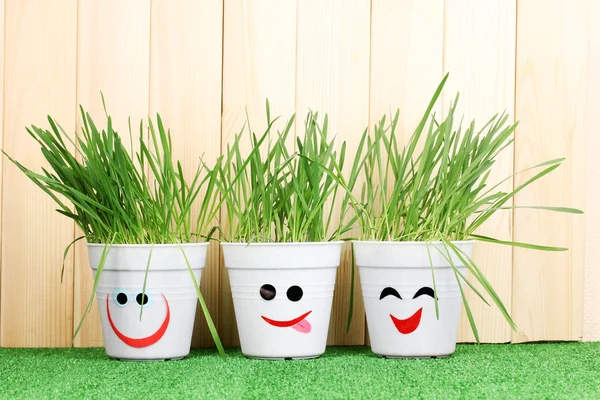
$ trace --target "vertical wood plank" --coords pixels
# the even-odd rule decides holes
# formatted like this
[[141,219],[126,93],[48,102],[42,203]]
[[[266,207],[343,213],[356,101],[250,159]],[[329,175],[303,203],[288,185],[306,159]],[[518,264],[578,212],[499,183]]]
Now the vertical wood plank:
[[[4,134],[3,133],[3,111],[4,89],[4,25],[5,21],[4,14],[5,2],[0,0],[0,143],[2,143],[2,148],[4,148],[3,141]],[[1,293],[2,287],[2,259],[1,255],[2,245],[1,247],[2,232],[1,228],[2,224],[2,213],[0,212],[0,345],[2,341],[2,330],[1,328],[2,320],[1,316],[2,312],[2,297]],[[0,210],[1,210],[3,184],[2,180],[3,174],[3,165],[5,161],[5,156],[0,161]]]
[[[282,123],[295,112],[296,60],[296,1],[258,0],[226,0],[224,10],[223,106],[222,123],[222,148],[225,149],[227,144],[241,128],[246,118],[246,108],[254,130],[261,133],[266,127],[265,98],[269,99],[272,116],[282,115]],[[220,333],[225,346],[239,345],[239,341],[227,271],[221,268],[221,284]],[[246,151],[250,151],[249,143],[245,143]]]
[[372,0],[371,26],[370,129],[384,115],[388,115],[400,109],[398,139],[400,143],[405,143],[414,131],[443,75],[443,56],[444,0]]
[[[554,0],[550,1],[518,1],[516,118],[521,121],[516,133],[515,150],[515,172],[543,161],[565,156],[568,160],[549,176],[519,193],[515,198],[515,205],[557,205],[583,208],[585,197],[585,133],[592,128],[592,120],[596,110],[587,115],[586,101],[589,90],[599,90],[590,87],[590,26],[594,24],[589,16],[593,0],[568,2]],[[519,328],[519,334],[513,334],[513,342],[544,340],[579,340],[582,336],[582,305],[584,249],[584,221],[583,217],[532,210],[516,209],[514,215],[514,240],[569,247],[569,252],[550,253],[521,249],[514,249],[513,282],[513,315]],[[514,185],[518,186],[533,175],[529,172],[515,176]]]
[[[371,7],[370,80],[370,102],[369,123],[370,129],[385,115],[393,114],[396,109],[400,109],[397,136],[399,143],[405,143],[414,131],[443,75],[443,56],[444,0],[373,0]],[[441,106],[438,105],[436,111],[441,113]]]
[[[122,135],[128,135],[128,117],[131,117],[133,134],[136,135],[140,120],[147,118],[149,107],[150,29],[150,2],[143,0],[126,1],[111,0],[99,2],[80,1],[78,15],[78,57],[77,100],[96,119],[99,126],[105,128],[106,124],[100,93],[102,90],[106,102],[107,110],[112,116],[115,129]],[[75,295],[74,308],[75,324],[79,323],[90,297],[93,283],[93,275],[89,265],[86,246],[82,241],[75,246]],[[83,347],[103,345],[97,305],[94,304],[74,344]]]
[[[597,268],[600,264],[600,229],[600,163],[597,152],[600,147],[600,137],[595,130],[588,128],[586,132],[587,164],[586,173],[587,171],[586,187],[587,191],[585,213],[586,224],[585,237],[586,243],[585,247],[584,296],[584,315],[583,338],[587,341],[600,341],[600,289],[600,268]],[[588,22],[590,29],[589,56],[589,80],[587,92],[587,107],[585,112],[588,117],[595,115],[600,108],[600,26],[597,22],[600,18],[600,2],[590,2],[590,11],[588,15]]]
[[[0,347],[62,347],[71,345],[73,313],[73,285],[72,262],[67,262],[63,285],[60,281],[63,249],[73,239],[74,223],[55,212],[55,206],[52,200],[32,183],[13,165],[4,160],[3,181],[5,189],[3,193],[2,228],[1,332]],[[77,13],[77,3],[73,0],[59,0],[54,2],[34,1],[9,1],[5,3],[5,65],[4,108],[3,142],[5,151],[25,165],[40,172],[44,162],[38,147],[25,131],[25,127],[34,124],[47,129],[46,115],[51,114],[69,132],[75,131],[75,96]]]
[[[482,127],[495,113],[509,112],[508,124],[514,121],[516,0],[497,0],[482,2],[474,0],[447,1],[445,12],[444,68],[450,75],[444,95],[444,109],[448,108],[456,93],[460,93],[457,115],[464,116],[466,125],[475,118],[476,127]],[[510,311],[512,279],[512,247],[477,242],[474,248],[474,259]],[[467,289],[467,295],[482,342],[510,342],[511,329],[497,307],[484,304],[473,291]],[[503,240],[512,240],[512,211],[498,211],[477,233]],[[513,175],[513,146],[509,146],[498,158],[488,181],[493,185]],[[459,341],[475,342],[466,314],[463,310],[459,335]],[[512,179],[497,188],[508,193],[512,190]],[[471,276],[470,282],[477,283]],[[512,206],[512,202],[505,205]]]
[[[150,84],[150,108],[152,117],[159,111],[166,126],[172,131],[174,159],[181,161],[187,179],[191,179],[195,173],[202,157],[210,166],[220,154],[222,46],[222,22],[223,0],[184,0],[174,3],[161,0],[154,0],[152,4]],[[214,241],[210,246],[206,265],[202,274],[201,289],[214,322],[218,326],[220,278],[219,263],[219,245]],[[205,347],[214,345],[200,307],[198,307],[192,345]],[[193,222],[197,217],[197,213],[193,214]]]
[[[369,69],[370,47],[370,2],[366,0],[356,0],[345,2],[326,2],[314,0],[298,1],[296,110],[298,115],[303,115],[310,109],[329,114],[330,132],[336,136],[339,146],[344,139],[348,142],[348,154],[353,154],[364,130],[369,122]],[[351,251],[350,246],[346,245],[342,255],[342,264],[338,269],[328,343],[339,345],[364,344],[365,336],[365,320],[363,303],[358,278],[355,286],[355,298],[353,322],[350,332],[346,334],[346,322],[350,297]]]

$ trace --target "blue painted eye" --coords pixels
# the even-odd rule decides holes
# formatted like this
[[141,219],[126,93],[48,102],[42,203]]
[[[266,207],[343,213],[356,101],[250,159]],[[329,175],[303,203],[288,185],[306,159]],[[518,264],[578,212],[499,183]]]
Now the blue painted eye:
[[124,307],[128,304],[129,300],[129,296],[126,290],[122,288],[116,288],[113,292],[113,299],[115,304],[120,307]]
[[152,302],[152,296],[151,294],[147,292],[143,294],[142,295],[142,291],[139,291],[136,293],[135,300],[139,307],[140,306],[148,307],[151,306]]

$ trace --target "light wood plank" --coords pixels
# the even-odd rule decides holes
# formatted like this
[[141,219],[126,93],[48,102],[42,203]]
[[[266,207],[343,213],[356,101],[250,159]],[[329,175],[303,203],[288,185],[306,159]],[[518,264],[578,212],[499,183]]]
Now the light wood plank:
[[[369,122],[369,69],[370,47],[370,1],[360,0],[342,2],[326,2],[314,0],[298,1],[296,113],[303,115],[310,109],[317,110],[322,114],[329,113],[330,133],[336,136],[340,146],[342,140],[348,141],[348,155],[354,152],[362,134]],[[328,343],[339,345],[364,344],[365,338],[365,325],[364,308],[358,279],[355,288],[354,317],[350,332],[346,334],[346,324],[350,298],[351,248],[346,245],[342,255],[342,264],[338,270]]]
[[[266,127],[265,98],[269,99],[272,116],[282,115],[281,125],[295,112],[296,62],[296,1],[258,0],[225,0],[224,18],[223,101],[222,128],[222,149],[237,134],[246,120],[246,109],[251,120],[253,131],[263,132]],[[239,341],[227,271],[222,267],[221,276],[220,334],[224,344],[230,346],[239,345]],[[245,142],[246,150],[250,151],[249,143]]]
[[[53,201],[11,164],[4,159],[3,184],[5,189],[3,193],[2,228],[1,332],[0,347],[62,347],[71,345],[73,313],[73,286],[72,261],[67,262],[63,285],[60,281],[63,248],[73,239],[74,223],[56,212]],[[33,124],[46,128],[48,123],[45,117],[49,113],[68,131],[75,131],[75,83],[76,67],[77,3],[71,0],[58,0],[53,2],[35,1],[9,1],[5,3],[5,41],[4,102],[3,148],[23,164],[39,172],[45,163],[38,147],[25,131],[24,127]]]
[[[4,10],[5,6],[4,1],[0,1],[0,143],[3,143],[3,110],[4,88],[4,25],[5,21],[4,14]],[[2,311],[2,297],[1,293],[2,287],[2,269],[1,244],[0,247],[0,344],[1,342],[2,331],[1,327],[2,321],[1,315]],[[0,162],[0,209],[1,211],[2,194],[3,184],[2,179],[3,165],[5,160],[4,156]],[[0,210],[0,227],[2,226],[2,214]],[[0,229],[0,244],[1,242],[1,238],[2,230]]]
[[[401,107],[401,136],[409,134],[442,75],[441,62],[450,73],[445,102],[459,89],[463,111],[480,122],[491,113],[511,108],[511,41],[517,36],[516,119],[521,119],[514,155],[515,171],[553,157],[568,156],[567,164],[517,197],[516,205],[547,204],[586,208],[584,218],[521,210],[514,213],[514,240],[570,246],[571,252],[558,254],[515,250],[512,282],[512,309],[521,333],[512,340],[600,340],[598,247],[600,216],[599,170],[595,152],[600,143],[591,121],[600,104],[600,29],[595,22],[600,18],[600,5],[595,0],[561,1],[521,0],[518,5],[518,30],[512,28],[515,0],[490,2],[427,0],[372,0],[371,9],[367,0],[343,3],[308,1],[229,0],[225,1],[223,87],[223,146],[243,124],[246,105],[257,131],[264,120],[264,99],[269,96],[273,114],[287,117],[296,110],[302,118],[309,107],[330,114],[332,130],[353,145],[368,122],[372,125],[382,114]],[[47,1],[0,1],[0,80],[0,133],[4,149],[31,167],[40,167],[43,161],[22,127],[32,123],[47,127],[46,114],[53,114],[69,132],[75,131],[76,103],[81,103],[99,119],[103,116],[99,90],[104,92],[109,110],[124,134],[128,115],[135,120],[146,116],[149,110],[160,111],[173,132],[178,156],[190,167],[199,153],[216,155],[220,146],[219,121],[221,10],[222,0],[170,4],[164,1],[90,2],[70,0]],[[75,249],[75,278],[71,259],[67,265],[64,285],[59,285],[63,248],[73,237],[73,223],[55,213],[52,202],[5,160],[2,164],[2,253],[0,275],[0,346],[70,346],[73,324],[78,322],[90,292],[92,277],[83,243]],[[213,313],[222,312],[218,325],[226,345],[238,344],[237,333],[226,270],[217,268],[217,250],[213,247],[202,285]],[[366,328],[362,314],[355,314],[352,334],[345,336],[349,272],[347,251],[339,273],[330,344],[360,344]],[[509,304],[510,300],[510,248],[478,247],[475,256]],[[508,341],[507,328],[497,311],[473,302],[483,341]],[[77,341],[78,346],[102,346],[96,306]],[[510,238],[511,214],[500,214],[486,229],[488,234]],[[194,344],[210,345],[207,333],[196,330]],[[505,154],[497,170],[508,171],[513,161]],[[471,340],[464,320],[461,340]],[[532,175],[523,174],[513,181],[517,185]],[[355,306],[358,313],[363,311],[360,299]],[[369,49],[369,14],[372,22]]]
[[[584,302],[583,337],[584,341],[600,341],[600,255],[600,161],[597,153],[600,148],[600,134],[588,124],[586,131],[587,165],[585,221],[585,241]],[[597,114],[600,107],[600,26],[597,22],[600,18],[600,2],[592,1],[590,5],[587,23],[590,29],[589,40],[589,75],[587,89],[587,105],[585,113],[588,119]]]
[[[413,132],[424,112],[435,90],[442,78],[443,50],[444,4],[443,0],[372,0],[371,30],[370,128],[384,115],[388,115],[400,108],[399,130],[398,142],[405,143]],[[441,106],[436,111],[441,112]]]
[[[495,113],[509,112],[508,124],[514,121],[516,0],[495,0],[483,2],[475,0],[458,0],[447,2],[445,12],[444,68],[450,75],[444,94],[444,110],[448,109],[458,91],[460,96],[457,114],[465,117],[465,125],[475,118],[476,127],[482,127]],[[511,305],[512,269],[512,247],[477,242],[474,248],[474,258],[509,310]],[[509,342],[511,337],[511,329],[497,307],[484,304],[473,291],[468,290],[468,298],[478,329],[481,341],[494,343]],[[503,240],[512,240],[512,211],[498,211],[477,233]],[[513,174],[513,146],[509,146],[498,158],[489,179],[490,184],[494,185]],[[458,341],[475,342],[467,316],[463,311]],[[512,179],[497,188],[508,193],[512,190]],[[471,276],[470,282],[476,282]]]
[[[566,156],[568,160],[549,176],[517,194],[514,205],[557,205],[583,208],[585,199],[585,133],[592,128],[592,119],[596,111],[587,114],[586,102],[590,81],[590,26],[595,23],[589,17],[592,0],[566,2],[558,0],[546,1],[518,1],[516,92],[516,116],[521,122],[516,133],[515,152],[515,171],[546,160]],[[515,342],[543,340],[579,340],[582,336],[582,307],[584,248],[584,217],[538,211],[518,209],[514,214],[514,240],[569,247],[570,251],[561,253],[545,253],[522,249],[514,249],[513,284],[513,314],[520,331],[512,336]],[[515,187],[531,177],[531,172],[517,175],[514,181]]]
[[[397,138],[400,143],[405,143],[414,131],[443,75],[443,50],[444,4],[443,0],[373,0],[371,9],[370,78],[370,130],[385,115],[393,114],[397,108],[401,110],[398,125]],[[435,110],[441,113],[441,103]],[[366,343],[369,344],[367,330]]]
[[[152,7],[150,106],[151,114],[160,113],[164,123],[170,128],[172,134],[174,159],[181,161],[187,178],[191,179],[195,173],[201,157],[211,165],[220,154],[222,46],[222,20],[223,5],[222,0],[184,0],[173,3],[162,0],[153,0]],[[220,284],[219,245],[214,241],[210,247],[206,265],[202,274],[201,289],[214,322],[218,326],[219,316]],[[198,308],[192,346],[214,346],[200,307]],[[194,212],[193,221],[198,217]]]
[[[128,135],[128,119],[130,115],[135,136],[140,119],[147,119],[149,108],[150,29],[150,2],[143,0],[127,1],[111,0],[99,2],[80,1],[78,15],[78,55],[77,100],[96,119],[99,126],[105,127],[106,123],[100,94],[102,90],[106,101],[107,111],[112,115],[114,128],[122,135]],[[89,300],[93,282],[93,275],[88,262],[86,244],[80,241],[75,247],[75,324],[78,324]],[[94,304],[75,342],[76,347],[102,346],[103,342],[97,306]]]

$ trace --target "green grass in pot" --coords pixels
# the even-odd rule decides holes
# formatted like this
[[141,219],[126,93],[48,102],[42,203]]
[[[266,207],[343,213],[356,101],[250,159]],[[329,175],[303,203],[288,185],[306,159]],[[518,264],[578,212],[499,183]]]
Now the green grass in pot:
[[[106,113],[106,129],[99,130],[89,113],[80,107],[82,122],[81,133],[72,138],[52,117],[48,116],[50,130],[32,126],[26,130],[39,145],[50,168],[42,168],[42,173],[34,172],[4,153],[18,168],[58,204],[58,212],[72,219],[84,234],[69,244],[65,250],[65,259],[71,246],[79,240],[86,239],[88,243],[101,243],[105,245],[94,282],[92,294],[80,323],[74,333],[75,338],[93,302],[108,252],[113,244],[178,244],[187,262],[181,243],[190,243],[209,239],[215,228],[210,228],[220,208],[215,173],[209,171],[201,162],[191,180],[185,180],[180,162],[175,162],[172,157],[172,144],[170,131],[166,130],[158,113],[155,124],[149,117],[147,129],[140,121],[138,140],[139,150],[133,153],[133,136],[129,125],[129,140],[126,144],[114,128],[112,118]],[[220,353],[224,354],[223,347],[188,261],[188,268],[211,333]],[[194,229],[192,223],[192,210],[198,206],[200,210]],[[149,258],[143,286],[144,295],[150,262]],[[141,319],[144,306],[139,313]]]
[[[423,117],[407,143],[403,147],[396,139],[399,111],[388,121],[385,116],[375,125],[372,137],[364,133],[357,151],[354,164],[348,179],[339,170],[330,172],[346,190],[346,202],[354,209],[360,228],[360,241],[418,241],[427,243],[442,242],[444,251],[433,245],[426,248],[438,250],[452,266],[457,279],[462,278],[475,293],[487,304],[485,297],[452,263],[451,252],[458,257],[500,310],[512,329],[516,330],[516,326],[504,304],[476,263],[451,242],[465,240],[473,240],[546,251],[563,251],[567,248],[500,240],[474,233],[497,211],[518,208],[530,208],[578,214],[583,211],[565,207],[535,206],[505,206],[507,202],[523,189],[559,167],[564,158],[547,161],[512,175],[496,184],[490,185],[488,179],[497,156],[513,142],[517,123],[509,124],[507,114],[496,115],[477,131],[473,120],[465,129],[456,116],[458,94],[445,116],[440,121],[432,111],[447,80],[447,74],[438,87]],[[528,170],[536,170],[535,174],[510,192],[499,190],[501,184]],[[476,339],[479,343],[479,335],[468,303],[461,286],[461,293],[469,321]],[[437,298],[435,298],[436,314],[439,319]],[[358,184],[360,175],[365,178]]]
[[[304,137],[296,137],[296,151],[289,149],[289,137],[294,127],[294,115],[287,121],[282,131],[273,128],[277,118],[271,119],[269,105],[267,101],[267,129],[258,137],[252,130],[248,121],[242,130],[227,147],[226,153],[220,158],[214,171],[218,171],[218,185],[223,197],[228,224],[222,233],[225,240],[231,242],[320,242],[340,239],[341,235],[350,229],[355,220],[342,224],[345,214],[335,215],[336,203],[342,201],[342,196],[338,196],[339,183],[320,166],[324,165],[335,170],[343,168],[346,145],[344,141],[339,152],[335,149],[334,140],[328,140],[328,117],[319,123],[317,113],[309,112],[304,123]],[[241,142],[246,129],[252,147],[247,155],[243,153]]]

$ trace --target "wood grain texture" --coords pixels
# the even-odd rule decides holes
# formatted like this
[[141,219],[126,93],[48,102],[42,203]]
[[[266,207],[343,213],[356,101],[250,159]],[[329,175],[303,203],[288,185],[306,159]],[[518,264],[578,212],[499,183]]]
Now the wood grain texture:
[[[397,134],[397,138],[400,143],[405,143],[414,131],[443,75],[443,58],[444,0],[373,0],[371,8],[370,75],[369,125],[372,132],[374,125],[385,115],[389,116],[399,109],[400,113]],[[436,112],[441,112],[441,103],[436,108]],[[365,342],[369,345],[367,329]]]
[[[444,57],[444,68],[450,75],[444,94],[444,110],[448,109],[458,91],[460,96],[457,114],[465,118],[463,127],[475,118],[476,127],[481,127],[496,113],[509,112],[508,124],[514,121],[516,0],[495,0],[483,2],[475,0],[447,1],[445,11]],[[510,311],[512,290],[512,247],[476,242],[473,257],[506,306]],[[481,341],[494,343],[509,342],[511,337],[510,327],[496,306],[486,306],[471,289],[467,297],[477,324]],[[498,211],[477,233],[504,240],[512,240],[512,211]],[[513,175],[513,146],[508,146],[498,158],[488,181],[493,185]],[[474,342],[475,339],[464,309],[459,334],[459,341]],[[497,188],[508,193],[512,190],[512,179]],[[470,275],[470,281],[476,283]]]
[[[192,179],[202,157],[210,166],[220,154],[222,43],[222,20],[223,0],[187,0],[174,3],[161,0],[154,0],[152,4],[150,84],[150,108],[152,116],[159,112],[165,125],[170,129],[172,135],[174,159],[181,161],[186,179]],[[206,265],[202,273],[201,290],[214,322],[218,326],[220,291],[219,246],[216,241],[210,245]],[[210,347],[214,345],[201,310],[198,306],[192,346]],[[198,219],[196,211],[192,220]]]
[[[123,1],[114,0],[98,2],[83,1],[79,1],[78,19],[78,51],[77,100],[92,116],[100,127],[106,128],[106,123],[100,93],[104,94],[108,113],[112,116],[115,129],[122,135],[128,135],[128,117],[131,117],[134,138],[138,134],[139,120],[147,118],[149,109],[150,31],[150,4],[147,0]],[[86,244],[82,241],[75,246],[75,324],[79,323],[90,297],[93,283],[93,275],[88,262]],[[97,306],[94,304],[75,341],[77,347],[102,346],[102,336]]]
[[[69,133],[75,131],[79,120],[76,105],[81,103],[104,125],[100,91],[104,92],[108,108],[120,133],[126,133],[128,115],[134,123],[159,110],[173,134],[176,157],[183,161],[188,174],[202,153],[211,162],[242,127],[247,111],[257,132],[265,127],[265,99],[269,97],[272,114],[287,118],[296,111],[301,122],[309,108],[329,114],[332,134],[349,141],[350,155],[366,125],[372,126],[382,115],[400,109],[400,140],[404,140],[411,132],[444,72],[451,72],[444,98],[446,109],[456,90],[461,92],[460,112],[482,124],[490,114],[506,109],[521,121],[513,149],[502,156],[493,177],[499,178],[548,159],[567,156],[565,165],[516,197],[514,205],[563,205],[586,209],[584,217],[523,210],[498,214],[481,232],[501,238],[570,247],[567,253],[549,253],[477,244],[474,256],[511,309],[520,331],[513,335],[499,313],[470,297],[483,342],[600,339],[600,250],[600,169],[596,155],[600,140],[592,121],[600,105],[600,2],[593,0],[489,0],[351,0],[331,2],[320,0],[180,0],[80,1],[0,0],[0,136],[3,149],[37,171],[44,161],[23,127],[32,123],[47,128],[46,113],[56,118]],[[77,245],[66,266],[65,283],[59,284],[63,249],[78,233],[70,221],[54,212],[52,201],[4,159],[0,165],[1,236],[0,259],[0,346],[70,346],[74,324],[78,323],[91,292],[92,278],[84,242]],[[225,346],[239,345],[229,282],[216,245],[212,245],[201,285]],[[345,248],[337,282],[329,344],[364,344],[367,337],[359,283],[355,288],[357,299],[351,333],[345,333],[350,281],[349,250]],[[96,304],[74,345],[102,346],[102,338]],[[212,344],[199,313],[193,344],[206,347]],[[506,190],[525,181],[532,174],[521,174],[505,185]],[[463,317],[460,341],[474,340]]]
[[[0,347],[62,347],[71,345],[73,313],[73,286],[72,261],[67,261],[63,285],[60,281],[63,248],[73,239],[74,223],[54,211],[56,207],[51,199],[32,183],[14,166],[5,160],[3,174],[2,247],[1,314]],[[69,132],[75,129],[75,81],[76,67],[77,3],[72,0],[60,0],[51,3],[42,1],[5,1],[5,21],[4,96],[3,147],[5,151],[25,165],[41,173],[43,158],[36,144],[25,131],[25,127],[34,124],[48,129],[47,113],[51,115]]]
[[[586,162],[587,166],[585,220],[586,220],[585,237],[584,305],[583,324],[583,340],[588,341],[600,341],[600,236],[600,161],[598,157],[598,149],[600,149],[600,136],[596,129],[592,129],[592,124],[588,123],[586,130],[586,144],[587,152]],[[597,22],[600,18],[600,2],[595,1],[590,3],[587,23],[590,29],[589,40],[589,75],[588,79],[586,107],[585,113],[588,121],[600,110],[600,26]]]
[[[521,121],[516,133],[515,150],[515,172],[543,161],[560,157],[567,157],[566,162],[549,176],[519,193],[515,198],[515,205],[551,205],[583,208],[585,200],[585,133],[592,128],[592,118],[596,111],[586,116],[590,75],[590,27],[593,23],[589,17],[592,0],[568,2],[553,0],[549,1],[519,1],[518,6],[516,90],[516,118]],[[514,249],[513,282],[513,315],[520,332],[511,336],[514,342],[545,340],[579,340],[582,336],[584,237],[584,217],[540,211],[517,209],[514,214],[514,240],[569,247],[569,252],[550,253],[521,249]],[[533,175],[529,172],[515,176],[514,185],[519,185]]]
[[[232,140],[234,135],[240,131],[246,119],[246,110],[252,123],[252,129],[257,132],[263,132],[266,126],[265,99],[269,99],[272,116],[282,116],[280,127],[295,111],[296,65],[296,1],[258,0],[226,0],[224,10],[223,106],[222,119],[222,150]],[[239,345],[239,341],[227,270],[221,268],[221,281],[220,334],[225,346]],[[244,142],[247,152],[250,151],[249,142]],[[294,135],[290,135],[290,140],[294,140]]]
[[[405,143],[416,127],[442,77],[443,52],[444,4],[443,0],[373,0],[371,14],[370,105],[370,128],[385,115],[393,114],[396,110],[400,109],[398,136],[399,142]],[[437,112],[442,111],[439,106]]]
[[[357,0],[342,2],[325,2],[314,0],[303,0],[298,3],[296,113],[301,116],[310,109],[317,110],[322,114],[329,113],[330,133],[335,135],[339,146],[344,139],[348,142],[348,154],[353,154],[364,130],[369,125],[369,69],[370,47],[370,2],[366,0]],[[353,322],[349,333],[345,333],[350,296],[351,252],[350,245],[345,245],[342,256],[342,264],[338,269],[328,341],[329,344],[343,345],[364,344],[365,338],[365,324],[364,309],[359,282],[357,278],[354,291],[355,297]]]
[[[4,148],[3,141],[3,111],[4,89],[4,24],[5,20],[4,15],[5,15],[4,10],[5,6],[4,1],[0,1],[0,143],[2,143],[2,148]],[[1,227],[0,229],[0,344],[1,346],[2,326],[2,320],[1,316],[2,312],[2,297],[1,293],[2,287],[2,260],[1,253],[2,247],[1,243],[2,235]],[[2,179],[3,173],[3,165],[5,161],[5,156],[0,161],[0,227],[2,226],[2,214],[1,210],[3,182]]]

